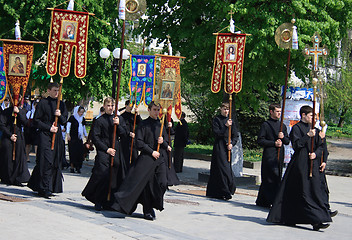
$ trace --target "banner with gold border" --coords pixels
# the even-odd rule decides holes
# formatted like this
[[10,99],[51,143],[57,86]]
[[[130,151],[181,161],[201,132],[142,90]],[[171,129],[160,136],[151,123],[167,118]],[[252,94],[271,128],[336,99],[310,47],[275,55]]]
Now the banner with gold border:
[[172,107],[176,108],[175,109],[175,114],[179,120],[182,114],[181,101],[181,86],[180,63],[180,59],[185,57],[178,56],[162,55],[157,54],[155,55],[161,58],[160,70],[158,80],[157,96],[156,98],[163,108],[168,109],[168,119],[172,120],[171,119]]
[[74,47],[75,49],[74,73],[77,78],[82,78],[86,76],[87,53],[88,28],[89,22],[89,17],[90,13],[86,12],[82,12],[60,9],[49,9],[52,10],[52,14],[47,61],[47,73],[52,76],[57,73],[58,56],[61,50],[61,57],[59,65],[59,75],[62,77],[67,77],[70,72],[71,60]]
[[221,81],[223,72],[225,69],[225,82],[224,86],[225,92],[229,94],[236,93],[240,92],[242,88],[242,81],[243,67],[245,46],[246,34],[221,33],[217,33],[216,45],[214,59],[214,65],[211,84],[211,91],[215,93],[219,92],[221,87]]
[[33,57],[34,43],[39,43],[44,44],[44,42],[23,41],[19,40],[0,39],[3,43],[3,53],[5,73],[8,84],[13,88],[14,103],[17,107],[20,93],[22,87],[22,93],[25,93],[27,87],[31,69]]

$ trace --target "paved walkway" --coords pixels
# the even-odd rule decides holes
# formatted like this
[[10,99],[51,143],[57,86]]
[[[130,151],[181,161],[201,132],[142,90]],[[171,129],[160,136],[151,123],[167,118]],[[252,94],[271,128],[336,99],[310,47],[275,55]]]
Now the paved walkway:
[[[289,227],[269,224],[265,220],[269,210],[254,205],[258,186],[239,187],[233,198],[229,201],[212,200],[205,197],[205,183],[198,182],[198,173],[209,169],[210,162],[191,159],[186,159],[184,170],[179,176],[183,184],[178,186],[171,187],[165,196],[165,210],[157,213],[157,221],[144,221],[140,205],[132,216],[127,216],[111,211],[95,211],[93,205],[80,195],[81,192],[88,180],[93,163],[93,161],[85,162],[81,175],[69,173],[68,170],[64,171],[64,192],[49,200],[38,197],[26,187],[20,187],[0,185],[0,239],[20,240],[25,239],[55,239],[75,240],[80,239],[237,239],[320,239],[351,239],[352,233],[352,178],[333,176],[327,176],[331,193],[331,203],[332,209],[338,209],[339,213],[335,218],[330,228],[319,232],[311,231],[312,227],[308,225],[301,225],[297,227]],[[3,197],[12,197],[11,201],[1,201]],[[33,169],[34,156],[32,156],[30,168]]]

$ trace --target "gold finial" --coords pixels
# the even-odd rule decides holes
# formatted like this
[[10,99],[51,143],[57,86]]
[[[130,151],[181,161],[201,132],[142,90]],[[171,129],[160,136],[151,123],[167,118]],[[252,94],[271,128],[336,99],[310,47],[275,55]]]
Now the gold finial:
[[50,83],[53,83],[54,81],[52,77],[51,76]]
[[296,21],[295,18],[292,18],[291,23],[294,24],[295,24]]
[[166,114],[167,113],[167,109],[165,108],[163,108],[163,114]]
[[165,36],[168,38],[168,43],[170,43],[170,37],[171,39],[170,35]]
[[318,82],[318,79],[317,78],[313,78],[312,83],[314,87],[316,87]]

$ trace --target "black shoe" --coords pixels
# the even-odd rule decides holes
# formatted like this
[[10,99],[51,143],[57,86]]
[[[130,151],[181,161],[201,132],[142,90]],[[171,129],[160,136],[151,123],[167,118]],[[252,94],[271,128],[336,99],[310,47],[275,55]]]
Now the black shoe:
[[72,167],[70,170],[70,173],[75,173],[74,169]]
[[144,214],[144,219],[148,220],[153,221],[154,219],[151,213],[146,213],[148,214]]
[[320,223],[316,224],[312,224],[313,228],[313,230],[318,231],[321,229],[325,229],[329,227],[331,225],[329,224]]
[[101,204],[100,203],[96,203],[94,207],[96,211],[101,211],[103,208]]
[[50,191],[42,190],[43,191],[39,191],[38,194],[39,196],[47,199],[50,199],[50,196],[52,196],[52,193]]
[[150,213],[154,219],[156,219],[156,215],[154,209],[152,209],[151,213]]
[[329,210],[330,216],[330,217],[334,217],[338,214],[338,210],[333,211]]
[[26,185],[23,185],[23,184],[19,182],[15,182],[14,184],[15,186],[24,187]]
[[80,174],[81,173],[80,169],[76,169],[76,172]]

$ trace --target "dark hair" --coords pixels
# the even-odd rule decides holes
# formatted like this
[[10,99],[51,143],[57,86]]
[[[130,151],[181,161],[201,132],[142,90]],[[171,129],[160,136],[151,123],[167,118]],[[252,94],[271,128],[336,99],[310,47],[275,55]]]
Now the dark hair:
[[105,108],[103,106],[100,108],[100,112],[105,112]]
[[104,106],[106,103],[114,103],[115,101],[112,97],[109,97],[105,98],[105,99],[103,103]]
[[125,102],[125,106],[130,105],[130,100],[126,100]]
[[83,109],[85,111],[84,107],[80,106],[79,107],[77,111],[77,113]]
[[222,103],[220,108],[224,108],[223,107],[229,108],[229,102],[224,102]]
[[161,107],[160,104],[153,101],[151,101],[148,105],[148,109],[150,109],[154,106]]
[[58,83],[56,82],[51,82],[47,85],[47,89],[50,90],[54,87],[59,88],[60,87]]
[[275,111],[275,108],[281,108],[281,105],[277,103],[273,103],[269,105],[269,111],[272,110],[270,111]]
[[312,113],[313,113],[313,108],[308,105],[305,105],[301,107],[300,110],[300,115],[302,118],[303,113],[307,115],[307,114]]

